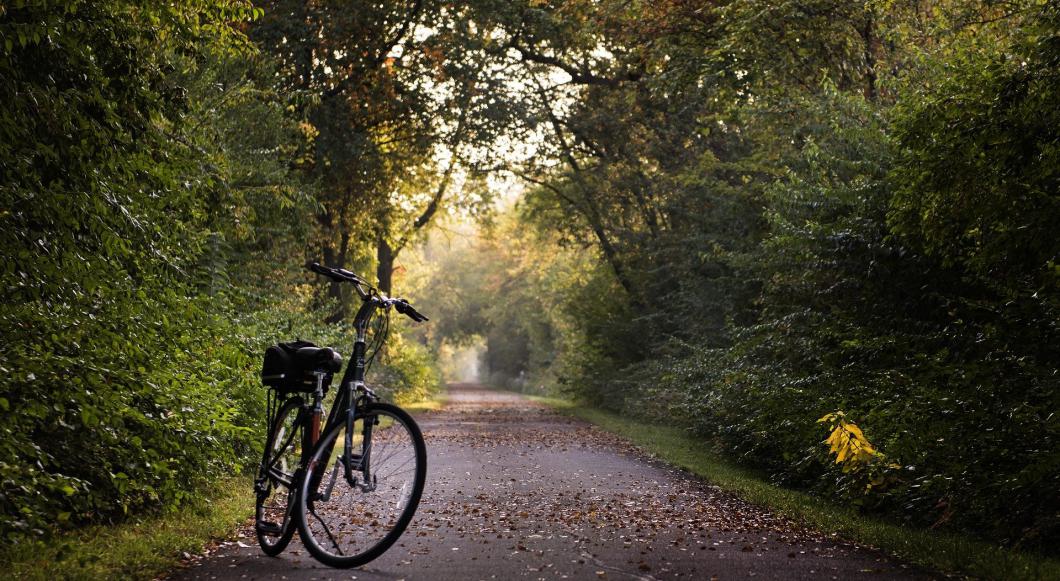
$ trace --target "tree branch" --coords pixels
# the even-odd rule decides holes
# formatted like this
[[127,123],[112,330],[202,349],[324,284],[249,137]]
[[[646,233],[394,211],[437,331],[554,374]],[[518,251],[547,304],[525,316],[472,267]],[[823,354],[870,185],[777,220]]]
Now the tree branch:
[[451,158],[431,199],[421,215],[413,222],[412,229],[398,243],[395,248],[395,255],[405,247],[416,232],[428,224],[438,210],[452,180],[452,175],[460,160],[459,151],[463,141],[466,123],[470,107],[471,96],[474,91],[474,82],[466,89],[464,98],[460,104],[460,112],[457,123],[450,141],[447,145],[451,153]]
[[520,45],[514,37],[508,46],[519,52],[523,62],[530,62],[547,65],[560,69],[570,75],[573,83],[585,85],[593,85],[616,86],[625,81],[637,82],[644,76],[639,72],[627,71],[617,77],[602,77],[588,70],[578,68],[556,57],[545,55]]
[[635,305],[640,303],[635,287],[626,270],[625,266],[618,255],[617,249],[604,227],[602,214],[594,201],[589,187],[584,178],[583,170],[571,151],[571,147],[563,134],[563,129],[544,92],[543,88],[538,81],[538,92],[548,116],[549,120],[562,151],[564,159],[571,168],[574,181],[582,192],[587,210],[583,213],[599,243],[605,258],[612,268],[619,283],[627,293]]
[[523,180],[538,186],[549,190],[554,193],[557,197],[566,202],[573,208],[582,211],[574,199],[565,194],[564,192],[552,183],[532,177],[527,174],[520,172],[516,170],[510,169],[513,174]]
[[[418,19],[423,7],[423,0],[415,0],[413,7],[409,15],[398,29],[393,37],[385,42],[378,53],[367,63],[367,68],[374,69],[384,62],[387,56],[405,37],[411,28],[413,23]],[[328,99],[334,97],[342,93],[353,84],[358,76],[359,71],[350,74],[338,82],[331,88],[322,93],[322,99]]]

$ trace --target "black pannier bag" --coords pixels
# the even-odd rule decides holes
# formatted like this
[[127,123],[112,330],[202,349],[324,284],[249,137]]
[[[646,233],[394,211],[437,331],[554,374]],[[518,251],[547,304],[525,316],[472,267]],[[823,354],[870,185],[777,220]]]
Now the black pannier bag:
[[308,341],[296,340],[291,342],[280,343],[266,348],[262,371],[262,380],[264,385],[286,392],[313,392],[316,387],[316,378],[313,371],[323,371],[327,373],[324,383],[325,388],[329,385],[333,374],[341,368],[342,362],[341,356],[330,348],[321,348]]

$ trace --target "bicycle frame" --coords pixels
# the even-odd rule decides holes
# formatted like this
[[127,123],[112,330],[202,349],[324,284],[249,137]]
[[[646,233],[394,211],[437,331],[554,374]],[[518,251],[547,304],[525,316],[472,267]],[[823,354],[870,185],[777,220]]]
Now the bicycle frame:
[[[354,326],[356,334],[353,350],[341,380],[335,402],[320,433],[327,433],[338,422],[345,421],[346,425],[343,457],[341,461],[344,467],[344,476],[351,486],[357,486],[367,491],[373,487],[370,469],[371,423],[366,421],[364,426],[363,441],[367,443],[363,454],[353,454],[352,439],[357,410],[364,405],[376,400],[376,396],[365,384],[367,339],[368,325],[376,309],[384,307],[385,303],[380,299],[366,292],[357,285],[357,292],[362,295],[363,302],[354,319]],[[354,474],[355,468],[362,475],[360,484]],[[319,482],[313,482],[310,489],[315,489]],[[330,451],[323,456],[330,457]]]

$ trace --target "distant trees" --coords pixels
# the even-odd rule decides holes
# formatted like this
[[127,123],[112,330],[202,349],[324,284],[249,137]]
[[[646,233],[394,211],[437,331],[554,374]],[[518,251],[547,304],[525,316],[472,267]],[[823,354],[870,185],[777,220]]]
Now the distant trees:
[[[781,479],[925,524],[958,527],[1014,544],[1052,547],[1057,536],[1057,461],[1060,393],[1056,222],[1060,216],[1057,174],[1057,7],[1044,2],[897,4],[818,2],[537,3],[486,6],[498,51],[535,79],[514,96],[529,104],[542,142],[539,156],[512,169],[531,187],[521,209],[524,223],[551,233],[541,239],[592,249],[605,267],[559,283],[524,277],[511,279],[535,288],[564,287],[560,317],[549,318],[540,339],[504,332],[527,362],[534,349],[552,349],[550,371],[570,391],[593,402],[681,417],[709,440]],[[818,417],[841,409],[888,458],[884,474],[838,469],[825,452]],[[510,270],[530,256],[550,263],[550,254],[525,250],[504,258]],[[516,312],[519,299],[498,288],[492,299]]]

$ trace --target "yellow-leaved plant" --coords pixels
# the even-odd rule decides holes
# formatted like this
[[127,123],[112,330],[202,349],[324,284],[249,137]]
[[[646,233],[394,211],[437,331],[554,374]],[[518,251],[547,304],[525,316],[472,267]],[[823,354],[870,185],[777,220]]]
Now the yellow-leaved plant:
[[886,455],[875,448],[857,425],[846,420],[844,412],[835,411],[820,418],[817,423],[827,424],[831,431],[828,437],[822,442],[829,446],[829,453],[835,454],[835,464],[842,464],[843,473],[857,473],[864,482],[863,493],[867,494],[873,491],[881,491],[900,479],[896,471],[902,467],[898,463],[887,461]]
[[831,433],[824,443],[829,445],[829,452],[836,455],[835,463],[843,465],[843,471],[848,472],[862,468],[875,460],[882,460],[885,456],[882,452],[878,451],[867,439],[860,428],[855,424],[846,420],[844,412],[840,411],[835,411],[820,418],[816,423],[826,423],[830,425]]

